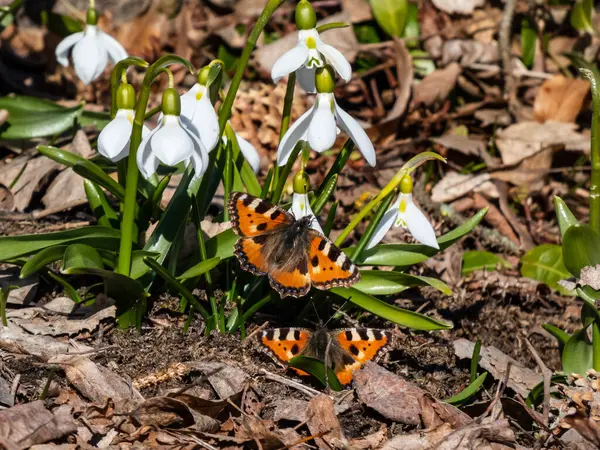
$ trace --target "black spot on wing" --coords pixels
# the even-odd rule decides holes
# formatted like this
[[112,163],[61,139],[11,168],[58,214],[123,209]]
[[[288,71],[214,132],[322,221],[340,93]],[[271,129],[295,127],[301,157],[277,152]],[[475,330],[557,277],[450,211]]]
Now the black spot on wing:
[[294,337],[293,335],[294,340],[299,340],[301,335],[300,330],[294,330]]
[[357,331],[362,341],[363,340],[369,340],[369,337],[367,333],[368,333],[368,329],[358,329]]
[[276,209],[270,216],[270,218],[271,220],[275,220],[282,214],[281,211]]
[[272,329],[268,330],[263,333],[263,337],[267,339],[268,340],[273,340],[274,336],[274,331],[275,330]]
[[349,258],[346,258],[342,266],[342,270],[346,271],[350,270],[351,264],[352,264]]
[[258,231],[262,231],[266,230],[267,226],[267,225],[266,221],[265,223],[261,223],[256,226],[256,228]]
[[311,264],[313,267],[317,267],[319,263],[319,259],[318,256],[315,255],[311,260]]
[[347,330],[346,332],[345,330],[345,337],[347,341],[352,341],[353,337],[353,334],[351,330]]
[[306,258],[304,258],[299,262],[298,267],[298,269],[301,274],[307,274],[308,272],[308,262]]
[[323,239],[321,239],[319,243],[318,248],[319,251],[323,251],[325,247],[326,243],[327,242]]
[[290,350],[293,355],[297,355],[299,352],[299,348],[297,344],[294,344]]
[[263,214],[269,210],[270,208],[271,210],[271,205],[264,201],[262,201],[256,206],[255,211],[255,212],[259,214]]
[[330,249],[328,255],[329,259],[333,262],[336,262],[338,258],[341,254],[341,250],[335,246],[331,244]]
[[357,356],[360,352],[360,350],[353,344],[349,346],[349,350],[352,355]]
[[259,245],[264,245],[268,238],[268,235],[260,235],[252,238],[255,243]]
[[246,194],[244,197],[240,197],[240,198],[245,206],[247,207],[253,202],[254,198]]

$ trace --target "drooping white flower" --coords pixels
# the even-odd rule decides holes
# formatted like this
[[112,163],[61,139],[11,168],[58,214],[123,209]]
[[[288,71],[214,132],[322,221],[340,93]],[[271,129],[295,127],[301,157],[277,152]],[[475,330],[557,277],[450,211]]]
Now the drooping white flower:
[[283,54],[275,63],[272,68],[271,75],[275,83],[288,74],[296,72],[297,80],[303,89],[310,93],[316,92],[315,81],[315,70],[329,63],[345,81],[350,81],[352,73],[351,65],[342,53],[332,46],[324,43],[316,28],[316,15],[310,3],[305,0],[301,0],[296,7],[296,24],[299,30],[298,35],[298,44],[292,49]]
[[[135,113],[133,109],[119,109],[116,114],[115,118],[106,125],[100,133],[98,137],[98,152],[110,160],[116,162],[128,156],[130,148],[130,138],[132,131]],[[151,132],[144,124],[142,131],[142,136],[145,137]]]
[[[182,123],[179,115],[180,109],[179,96],[174,88],[168,88],[163,95],[163,111],[164,115],[159,121],[158,126],[143,139],[137,151],[137,162],[139,170],[145,178],[151,177],[156,171],[160,162],[169,166],[174,166],[182,162],[187,165],[191,162],[195,171],[195,178],[200,176],[206,171],[208,164],[208,152],[198,137]],[[165,107],[166,104],[175,106]]]
[[380,222],[374,232],[366,248],[371,248],[378,244],[393,225],[397,227],[401,226],[408,229],[415,239],[425,245],[438,249],[439,247],[433,227],[421,210],[414,204],[412,194],[412,180],[409,176],[405,176],[401,183],[401,193],[396,201],[384,214]]
[[306,140],[312,149],[318,152],[322,152],[329,149],[334,145],[338,131],[338,127],[348,135],[371,166],[375,166],[375,153],[373,145],[367,134],[357,121],[337,105],[333,93],[318,93],[314,105],[306,112],[292,125],[284,136],[279,145],[277,159],[280,166],[285,165],[296,144],[300,140]]
[[206,86],[196,82],[190,90],[181,96],[181,114],[182,122],[192,131],[196,134],[201,141],[208,152],[212,151],[217,145],[219,136],[219,126],[218,117],[211,102],[209,93]]
[[311,209],[309,200],[307,194],[299,193],[294,192],[292,198],[292,205],[290,209],[297,221],[303,217],[310,216],[313,218],[310,227],[319,232],[324,233],[318,221],[316,216]]
[[[232,128],[231,130],[234,134],[241,152],[255,174],[259,172],[260,168],[260,156],[258,152],[254,146],[247,140],[242,137],[236,132]],[[227,132],[223,136],[223,143],[227,145]],[[226,126],[231,127],[230,122]]]
[[98,78],[106,67],[109,59],[114,63],[126,58],[128,54],[121,44],[111,36],[97,28],[95,24],[88,23],[83,31],[72,34],[68,36],[60,42],[56,49],[56,57],[58,62],[65,67],[69,67],[69,55],[70,53],[76,73],[83,83],[88,84]]

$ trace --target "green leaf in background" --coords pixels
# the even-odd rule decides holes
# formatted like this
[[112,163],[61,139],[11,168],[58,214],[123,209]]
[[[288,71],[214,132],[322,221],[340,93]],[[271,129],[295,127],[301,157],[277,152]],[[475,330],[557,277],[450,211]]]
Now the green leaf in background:
[[377,316],[408,328],[418,330],[429,331],[434,330],[451,329],[453,324],[440,321],[427,316],[391,305],[377,298],[364,293],[354,288],[332,288],[331,292],[342,297]]
[[74,287],[66,280],[59,275],[52,272],[53,271],[48,271],[47,274],[62,286],[65,294],[70,297],[72,301],[76,303],[82,303],[83,299],[79,295]]
[[[408,266],[424,262],[439,251],[434,248],[419,244],[383,244],[364,251],[355,262],[360,265],[385,266]],[[447,248],[459,239],[473,230],[483,218],[487,212],[487,209],[483,209],[458,227],[438,238],[438,242],[440,246],[440,251]],[[352,253],[355,249],[351,247],[347,250]]]
[[61,270],[62,274],[71,274],[72,269],[90,268],[97,269],[103,269],[104,267],[102,260],[98,251],[89,245],[81,244],[71,244],[65,251],[63,259],[63,264]]
[[503,267],[508,268],[512,267],[508,261],[493,253],[485,251],[467,251],[463,253],[462,262],[462,268],[461,272],[463,276],[467,275],[477,270],[484,270],[492,271]]
[[96,248],[101,248],[109,250],[117,250],[119,246],[120,235],[119,231],[109,228],[98,226],[89,226],[81,228],[51,233],[10,236],[4,236],[0,237],[0,261],[4,261],[31,254],[54,245],[66,245],[76,243],[84,243]]
[[419,12],[418,10],[418,6],[416,3],[408,2],[407,17],[406,24],[404,30],[404,37],[407,48],[418,48],[419,44],[420,27],[418,17]]
[[182,281],[199,276],[211,270],[218,265],[220,261],[220,257],[215,257],[200,262],[189,269],[179,276],[178,280]]
[[361,280],[356,284],[353,287],[367,294],[374,295],[387,295],[399,293],[409,288],[417,286],[430,286],[447,295],[451,295],[452,291],[444,282],[438,279],[424,276],[419,276],[393,271],[361,270]]
[[567,230],[570,226],[579,224],[577,220],[564,201],[560,197],[556,196],[554,198],[554,204],[557,218],[559,225],[561,235],[563,238]]
[[470,380],[472,384],[477,378],[477,369],[478,367],[481,348],[481,340],[477,339],[475,343],[471,360],[470,369]]
[[79,122],[82,127],[95,126],[99,131],[103,129],[111,120],[109,113],[105,112],[100,112],[94,111],[84,110],[79,118]]
[[120,224],[116,213],[110,205],[103,190],[97,185],[88,179],[84,179],[84,188],[89,205],[92,212],[97,219],[99,225],[116,229],[118,229]]
[[372,0],[370,1],[374,16],[377,22],[384,31],[389,35],[395,37],[401,37],[404,31],[407,19],[408,5],[408,0]]
[[594,33],[593,22],[593,17],[594,4],[593,0],[576,0],[571,13],[570,20],[571,25],[577,30],[592,34]]
[[62,259],[68,246],[66,245],[55,245],[43,249],[29,259],[22,267],[19,277],[22,279],[26,278],[36,273],[47,265]]
[[83,110],[83,103],[71,108],[65,108],[40,99],[36,99],[40,107],[31,106],[33,102],[30,97],[26,102],[22,102],[22,97],[4,97],[0,99],[0,109],[6,109],[8,112],[8,119],[0,127],[0,138],[9,140],[20,139],[30,139],[61,134],[72,127],[76,119],[80,117]]
[[557,327],[551,324],[542,324],[542,328],[550,333],[553,337],[557,339],[560,345],[564,346],[570,338],[570,335],[564,331]]
[[600,263],[600,237],[590,226],[579,224],[568,228],[563,237],[562,254],[565,266],[572,275],[579,278],[581,269],[587,266],[592,266]]
[[562,355],[562,363],[563,371],[568,374],[572,373],[576,373],[584,376],[586,371],[592,368],[592,359],[593,349],[592,344],[589,340],[587,333],[587,328],[582,328],[575,332],[568,340],[564,347]]
[[[544,399],[544,383],[540,382],[531,390],[526,400],[527,405],[532,408],[534,408],[542,403]],[[558,384],[566,384],[568,377],[564,374],[559,374],[551,376],[551,386]]]
[[537,32],[535,25],[532,19],[528,17],[523,17],[521,24],[521,51],[522,55],[521,58],[524,64],[527,68],[531,68],[533,64],[536,50]]
[[328,370],[327,381],[325,375],[325,366],[323,362],[314,358],[300,355],[293,358],[289,361],[289,366],[299,369],[313,376],[321,383],[323,387],[326,387],[328,382],[330,388],[334,391],[339,392],[343,390],[342,386],[335,374],[330,368]]
[[363,44],[378,43],[382,41],[378,33],[376,26],[373,21],[368,23],[360,24],[354,24],[353,26],[355,34],[357,38],[358,42]]
[[574,292],[566,289],[558,284],[558,281],[569,278],[571,275],[565,266],[562,256],[562,247],[558,245],[548,244],[543,244],[527,252],[521,259],[521,275],[528,278],[542,282],[564,295],[574,295]]
[[445,402],[455,405],[458,405],[463,403],[479,391],[486,379],[488,372],[484,372],[484,373],[466,387],[465,389],[451,397],[446,399]]
[[238,238],[232,230],[229,229],[216,235],[207,241],[206,242],[207,257],[210,258],[218,257],[223,260],[233,257],[233,253],[234,245]]
[[46,26],[48,30],[64,37],[74,33],[84,31],[81,22],[69,16],[63,15],[48,11],[42,11],[41,16],[42,24]]

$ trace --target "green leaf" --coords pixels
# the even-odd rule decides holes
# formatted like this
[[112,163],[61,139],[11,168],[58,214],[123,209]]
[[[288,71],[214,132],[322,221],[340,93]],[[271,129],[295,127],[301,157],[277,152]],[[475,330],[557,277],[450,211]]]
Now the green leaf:
[[42,11],[41,14],[42,23],[47,27],[49,31],[53,32],[63,37],[67,36],[74,33],[84,31],[81,22],[66,15],[62,15],[47,11]]
[[160,253],[141,250],[136,250],[132,252],[132,260],[131,264],[130,277],[137,280],[143,276],[149,271],[149,267],[144,263],[144,258],[151,258],[156,259]]
[[393,271],[365,270],[361,270],[361,280],[352,287],[364,293],[372,295],[387,295],[399,293],[409,288],[417,286],[430,286],[447,295],[451,295],[452,291],[444,282],[438,279],[429,277],[419,276]]
[[97,269],[103,269],[104,266],[101,258],[97,250],[87,244],[71,244],[65,251],[63,259],[63,264],[61,269],[61,273],[66,274],[71,274],[72,269],[90,268]]
[[456,405],[457,404],[461,404],[467,400],[479,391],[483,384],[489,372],[484,372],[483,374],[465,388],[465,389],[451,397],[446,399],[445,402]]
[[576,1],[573,7],[570,18],[570,23],[575,29],[589,33],[594,34],[593,20],[592,17],[594,8],[594,4],[593,0],[582,0],[580,1]]
[[32,275],[45,267],[46,265],[62,259],[68,246],[66,245],[55,245],[43,249],[33,256],[23,265],[19,276],[21,279],[26,278]]
[[94,126],[100,131],[111,121],[110,114],[106,112],[100,112],[94,111],[84,110],[79,118],[79,122],[82,127]]
[[521,259],[521,275],[528,278],[542,282],[564,295],[574,295],[574,291],[569,291],[558,284],[558,281],[569,278],[570,274],[563,263],[561,245],[543,244],[527,252]]
[[407,12],[407,19],[406,24],[404,30],[404,36],[405,42],[408,48],[418,48],[419,44],[418,38],[420,34],[420,30],[418,14],[419,14],[418,5],[414,3],[409,2]]
[[522,55],[521,58],[524,64],[527,68],[531,68],[533,64],[536,50],[537,32],[534,22],[528,17],[523,17],[521,24],[521,51]]
[[186,271],[177,278],[182,281],[199,276],[211,270],[218,265],[221,260],[218,256],[213,258],[207,259],[195,265]]
[[477,377],[477,370],[479,362],[479,359],[481,347],[481,340],[477,339],[474,346],[471,362],[470,369],[470,378],[471,382],[475,381]]
[[92,212],[97,219],[99,225],[106,227],[110,227],[115,229],[119,229],[119,221],[116,213],[110,205],[104,193],[100,187],[88,179],[84,179],[84,188],[89,205]]
[[592,345],[587,336],[587,328],[582,328],[575,332],[569,339],[563,348],[562,359],[562,363],[563,371],[568,374],[572,373],[576,373],[584,376],[586,371],[593,367],[592,361],[593,349]]
[[125,192],[123,187],[117,182],[109,176],[98,166],[92,162],[80,156],[66,150],[48,146],[38,146],[37,148],[40,153],[45,156],[68,167],[72,167],[74,171],[83,177],[92,181],[105,188],[121,201],[124,201]]
[[20,139],[30,139],[61,134],[72,127],[75,120],[80,117],[83,110],[83,103],[71,108],[67,108],[33,97],[12,96],[0,98],[0,109],[8,110],[8,118],[0,127],[0,138],[9,140]]
[[600,237],[590,226],[578,224],[568,228],[563,237],[562,254],[565,266],[572,275],[579,278],[581,269],[587,266],[592,266],[600,263]]
[[377,22],[386,33],[391,36],[400,37],[402,36],[405,26],[407,18],[408,2],[407,0],[371,0],[371,6],[373,10],[373,14]]
[[560,197],[556,196],[554,198],[554,204],[556,212],[557,219],[560,227],[561,237],[563,237],[567,230],[570,226],[579,224],[577,220],[564,201]]
[[428,331],[452,328],[452,324],[440,321],[424,315],[404,309],[398,308],[379,299],[371,296],[353,288],[332,288],[331,292],[340,296],[368,311],[382,318],[411,329]]
[[325,376],[325,366],[323,362],[314,358],[300,355],[293,358],[289,361],[289,366],[299,369],[314,376],[319,381],[323,387],[327,387],[327,381],[329,381],[329,387],[334,391],[339,392],[343,390],[342,386],[335,374],[329,367],[328,372],[327,380]]
[[206,245],[207,257],[211,258],[218,257],[223,260],[233,257],[233,253],[234,245],[238,238],[231,228],[222,232],[216,235],[212,238],[206,241]]
[[570,338],[570,335],[564,331],[557,327],[551,324],[542,324],[542,328],[549,332],[553,337],[557,339],[560,345],[564,346]]
[[64,293],[70,297],[73,302],[78,303],[82,303],[83,299],[79,295],[76,290],[69,282],[59,275],[51,271],[48,271],[47,274],[63,287]]
[[320,186],[319,191],[320,192],[319,197],[315,196],[311,204],[311,208],[315,216],[318,216],[334,192],[336,187],[338,178],[338,174],[334,174],[327,180],[325,185]]
[[[544,399],[544,383],[540,382],[531,390],[526,400],[527,405],[532,408],[534,408],[542,403]],[[551,376],[551,386],[559,384],[566,384],[568,376],[563,374],[559,374]]]
[[462,275],[464,276],[477,270],[484,270],[493,271],[500,267],[511,268],[511,264],[506,260],[493,253],[485,251],[467,251],[463,254],[462,263]]
[[51,233],[41,234],[6,236],[0,237],[0,261],[4,261],[31,254],[50,246],[59,245],[66,245],[76,243],[84,243],[96,248],[101,248],[111,250],[117,250],[119,247],[120,233],[116,230],[109,228],[98,226],[90,226],[86,227]]
[[[420,244],[383,244],[364,251],[355,263],[361,265],[384,266],[408,266],[425,261],[438,252],[435,248]],[[487,213],[487,209],[483,209],[475,215],[458,227],[444,235],[439,237],[437,241],[440,246],[440,250],[444,250],[475,228]],[[349,247],[348,252],[354,251],[353,247]]]

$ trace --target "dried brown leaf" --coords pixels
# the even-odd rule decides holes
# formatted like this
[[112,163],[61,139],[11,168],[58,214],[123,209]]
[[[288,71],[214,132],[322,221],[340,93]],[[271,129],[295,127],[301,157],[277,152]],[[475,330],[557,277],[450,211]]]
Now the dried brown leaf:
[[443,102],[454,88],[462,69],[458,63],[451,63],[443,69],[438,69],[425,77],[422,82],[414,86],[412,103],[413,107],[421,105],[430,106],[436,103]]
[[[15,324],[9,322],[8,327],[0,327],[0,348],[8,352],[17,354],[32,355],[47,360],[58,355],[65,354],[73,350],[70,344],[48,336],[37,335],[31,335]],[[93,348],[81,344],[77,344],[77,351],[89,351]]]
[[133,411],[131,417],[136,421],[138,425],[145,426],[143,425],[162,427],[181,428],[190,426],[195,423],[194,417],[186,404],[178,400],[168,397],[154,397],[146,400]]
[[549,120],[561,122],[574,122],[581,110],[590,89],[590,85],[589,81],[575,78],[567,78],[562,75],[555,75],[554,77],[546,81],[539,87],[534,104],[534,116],[537,121],[542,122]]
[[338,419],[335,412],[333,400],[328,395],[320,395],[312,398],[309,402],[306,410],[307,424],[312,436],[315,436],[315,442],[320,449],[329,450],[338,448],[346,442],[346,438],[344,436]]
[[440,10],[451,14],[455,13],[460,14],[472,14],[475,8],[482,6],[485,2],[485,0],[433,0],[433,4]]
[[222,399],[234,396],[243,390],[249,377],[247,373],[241,369],[232,365],[223,362],[211,361],[205,362],[201,361],[186,363],[191,369],[200,371],[204,373],[211,385]]
[[432,190],[432,194],[431,199],[435,202],[449,202],[473,192],[483,194],[490,198],[497,198],[498,194],[497,190],[488,173],[476,174],[460,174],[457,172],[449,172],[436,184]]

